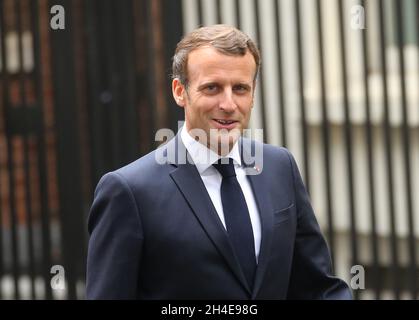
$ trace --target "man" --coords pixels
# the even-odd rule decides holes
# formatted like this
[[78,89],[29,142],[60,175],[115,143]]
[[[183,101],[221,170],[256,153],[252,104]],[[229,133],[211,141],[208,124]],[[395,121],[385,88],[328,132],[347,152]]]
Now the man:
[[[321,234],[294,159],[286,149],[262,144],[240,137],[241,132],[247,128],[251,112],[260,60],[258,49],[249,37],[237,29],[222,25],[199,28],[186,36],[178,45],[173,60],[173,75],[172,90],[175,101],[185,112],[185,124],[175,138],[159,149],[116,171],[106,174],[98,184],[88,223],[90,236],[87,269],[87,298],[97,299],[351,299],[351,294],[345,282],[331,275],[331,262],[327,246]],[[259,147],[263,160],[260,166],[244,161],[244,157]]]

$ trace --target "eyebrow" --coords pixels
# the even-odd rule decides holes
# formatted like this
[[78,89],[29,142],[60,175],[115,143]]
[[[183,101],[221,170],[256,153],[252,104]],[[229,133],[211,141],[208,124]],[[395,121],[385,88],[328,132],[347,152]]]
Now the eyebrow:
[[233,86],[235,86],[239,85],[240,86],[246,87],[248,89],[252,88],[251,87],[251,85],[247,83],[243,82],[244,83],[238,83]]
[[218,86],[219,84],[219,83],[212,81],[208,82],[206,82],[198,86],[198,91],[201,90],[210,85],[213,85]]
[[[208,81],[210,82],[206,82],[198,86],[197,91],[201,90],[208,86],[212,85],[216,86],[220,86],[220,83],[215,81]],[[251,84],[250,84],[246,82],[238,82],[233,84],[233,87],[238,85],[243,86],[249,89],[251,88]]]

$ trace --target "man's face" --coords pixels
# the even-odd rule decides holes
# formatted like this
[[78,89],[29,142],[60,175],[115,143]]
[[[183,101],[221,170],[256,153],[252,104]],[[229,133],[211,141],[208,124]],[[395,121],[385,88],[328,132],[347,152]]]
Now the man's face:
[[188,74],[188,88],[184,87],[178,79],[174,79],[172,85],[173,94],[177,104],[185,109],[185,116],[186,128],[190,134],[192,129],[201,129],[207,134],[207,146],[215,150],[221,146],[228,144],[229,150],[241,134],[243,129],[247,128],[252,109],[255,83],[254,78],[256,70],[256,64],[253,57],[249,51],[243,56],[232,56],[223,54],[211,47],[203,47],[192,51],[189,55],[187,68]]

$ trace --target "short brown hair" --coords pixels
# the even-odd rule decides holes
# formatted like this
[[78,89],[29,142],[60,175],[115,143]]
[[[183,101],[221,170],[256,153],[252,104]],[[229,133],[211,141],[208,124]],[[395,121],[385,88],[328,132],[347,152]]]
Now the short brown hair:
[[226,25],[219,24],[217,25],[207,26],[196,29],[188,34],[178,43],[173,57],[172,72],[172,78],[178,78],[182,84],[186,86],[188,84],[187,67],[188,56],[190,52],[204,46],[211,46],[223,54],[244,56],[248,49],[253,56],[256,64],[256,70],[254,80],[256,80],[260,65],[260,54],[256,45],[249,36],[236,28]]

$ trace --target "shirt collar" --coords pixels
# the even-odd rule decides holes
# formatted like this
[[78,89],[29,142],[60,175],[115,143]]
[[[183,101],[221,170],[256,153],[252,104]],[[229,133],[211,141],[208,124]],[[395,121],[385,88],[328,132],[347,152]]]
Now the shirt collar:
[[[209,168],[217,161],[222,157],[196,140],[187,132],[186,125],[183,125],[181,132],[181,139],[193,161],[199,173],[201,174]],[[235,165],[241,166],[241,159],[238,145],[237,141],[236,141],[231,151],[226,157],[232,158]]]

